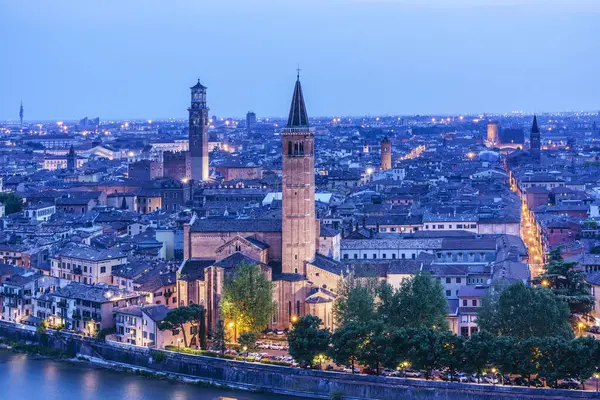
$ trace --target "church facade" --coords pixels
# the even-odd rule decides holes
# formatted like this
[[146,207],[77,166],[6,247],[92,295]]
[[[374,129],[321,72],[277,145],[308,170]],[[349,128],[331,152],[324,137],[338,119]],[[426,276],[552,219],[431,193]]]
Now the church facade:
[[263,271],[274,284],[273,297],[279,307],[270,324],[271,329],[287,329],[297,317],[310,313],[320,317],[326,327],[334,328],[332,308],[336,296],[334,292],[342,273],[342,264],[334,259],[317,253],[317,248],[323,255],[339,254],[339,249],[329,247],[339,245],[339,240],[333,240],[327,235],[320,235],[320,224],[315,215],[314,133],[309,123],[300,81],[297,76],[287,124],[281,131],[282,141],[282,219],[202,219],[195,216],[184,227],[184,261],[179,269],[177,285],[179,305],[202,304],[207,308],[208,326],[213,329],[219,319],[219,302],[225,279],[235,273],[235,267],[244,261],[260,265]]

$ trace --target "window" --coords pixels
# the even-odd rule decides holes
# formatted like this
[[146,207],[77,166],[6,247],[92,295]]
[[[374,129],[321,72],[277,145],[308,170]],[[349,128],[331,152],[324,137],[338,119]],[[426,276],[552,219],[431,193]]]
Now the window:
[[100,273],[106,273],[106,268],[107,267],[104,266],[100,267]]
[[462,303],[463,307],[466,307],[468,304],[468,300],[464,299],[463,299]]
[[449,284],[451,283],[451,278],[446,278],[446,283]]
[[355,253],[354,255],[354,259],[358,259],[358,254]]
[[375,259],[377,258],[377,254],[373,253],[372,258]]
[[348,259],[349,257],[349,255],[348,254],[344,254],[344,259]]
[[382,256],[383,259],[386,259],[386,255],[385,252]]
[[456,278],[456,283],[459,284],[461,283],[461,278],[459,277]]
[[446,296],[449,297],[451,296],[451,291],[450,290],[446,290]]
[[392,254],[392,259],[396,259],[396,254],[394,254],[396,253]]
[[473,307],[477,307],[477,300],[475,299],[473,299],[472,302]]
[[367,254],[363,254],[363,259],[367,259]]

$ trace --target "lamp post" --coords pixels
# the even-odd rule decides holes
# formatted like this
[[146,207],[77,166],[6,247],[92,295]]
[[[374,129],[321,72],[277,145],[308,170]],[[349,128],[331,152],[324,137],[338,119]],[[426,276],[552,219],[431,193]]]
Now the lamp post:
[[180,351],[180,346],[181,338],[178,338],[177,341],[177,345],[178,343],[177,350],[179,354]]
[[323,354],[321,354],[318,356],[319,362],[319,368],[321,371],[322,367],[322,362],[324,361],[324,357]]
[[491,370],[492,374],[492,382],[495,387],[497,377],[496,376],[497,369],[496,368],[492,368]]
[[581,336],[581,329],[583,328],[584,324],[581,322],[578,323],[579,336]]
[[596,382],[596,393],[598,393],[599,389],[599,385],[600,373],[595,373],[594,375]]
[[248,347],[245,345],[243,346],[244,358],[244,364],[246,361],[247,355],[247,351]]

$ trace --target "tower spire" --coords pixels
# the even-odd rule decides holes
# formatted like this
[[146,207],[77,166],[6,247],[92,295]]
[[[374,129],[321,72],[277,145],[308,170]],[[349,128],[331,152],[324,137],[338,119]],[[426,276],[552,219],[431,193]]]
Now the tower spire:
[[292,100],[287,124],[286,127],[290,128],[299,127],[309,127],[308,119],[301,86],[299,78],[300,67],[297,70],[297,81],[296,81]]
[[21,99],[19,115],[20,119],[20,123],[21,129],[23,124],[24,110],[23,105],[23,101]]
[[534,113],[534,117],[531,129],[531,133],[539,133],[539,129],[537,121],[537,117]]

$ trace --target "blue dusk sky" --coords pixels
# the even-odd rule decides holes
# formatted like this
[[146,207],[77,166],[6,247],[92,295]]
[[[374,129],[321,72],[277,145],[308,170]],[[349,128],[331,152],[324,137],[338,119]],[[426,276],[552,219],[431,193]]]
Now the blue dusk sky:
[[190,88],[199,77],[208,88],[208,101],[212,115],[241,117],[250,109],[260,116],[284,116],[288,111],[298,62],[309,116],[364,115],[452,114],[478,112],[600,110],[600,0],[178,0],[21,0],[0,2],[0,120],[17,120],[20,100],[24,102],[26,120],[77,119],[84,117],[147,119],[186,117]]

